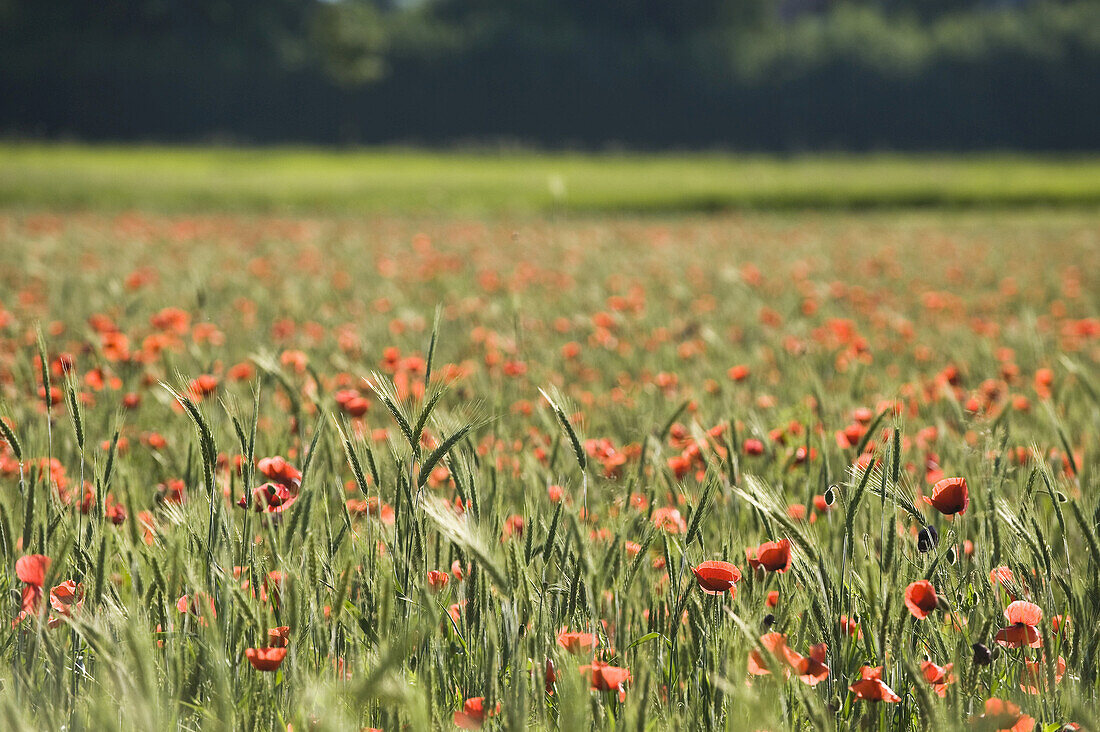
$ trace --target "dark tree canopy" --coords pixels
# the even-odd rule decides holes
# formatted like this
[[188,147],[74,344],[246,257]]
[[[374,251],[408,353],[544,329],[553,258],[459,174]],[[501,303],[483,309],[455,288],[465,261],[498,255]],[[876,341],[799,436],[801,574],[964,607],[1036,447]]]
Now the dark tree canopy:
[[0,133],[105,139],[190,140],[224,138],[255,142],[375,143],[396,141],[435,144],[506,139],[544,146],[724,147],[782,150],[817,148],[969,149],[974,148],[1095,149],[1099,143],[1092,121],[1100,110],[1100,0],[927,0],[918,4],[889,0],[436,0],[57,0],[48,3],[0,0],[0,46],[5,49],[0,85]]

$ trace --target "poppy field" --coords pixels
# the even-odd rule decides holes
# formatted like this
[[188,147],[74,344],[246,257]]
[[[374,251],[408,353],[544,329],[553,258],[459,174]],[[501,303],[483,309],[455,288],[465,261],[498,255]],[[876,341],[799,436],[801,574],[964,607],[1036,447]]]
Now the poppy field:
[[6,209],[0,219],[0,726],[6,729],[420,730],[424,729],[1055,730],[1100,729],[1100,221],[1089,210],[600,216],[334,215]]

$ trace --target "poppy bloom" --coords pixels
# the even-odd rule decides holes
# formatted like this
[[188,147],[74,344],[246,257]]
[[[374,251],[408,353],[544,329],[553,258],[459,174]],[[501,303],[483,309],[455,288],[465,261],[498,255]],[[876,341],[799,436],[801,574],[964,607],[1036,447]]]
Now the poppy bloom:
[[1052,630],[1056,635],[1067,632],[1071,626],[1071,620],[1069,616],[1059,615],[1051,617],[1051,622]]
[[280,456],[261,458],[257,463],[257,470],[271,481],[278,483],[286,487],[293,495],[297,495],[301,483],[302,475],[300,471]]
[[801,681],[811,686],[815,686],[828,677],[830,669],[825,663],[827,652],[827,644],[822,643],[810,646],[808,654],[799,664],[796,670]]
[[484,709],[484,697],[474,697],[464,701],[463,709],[454,713],[454,724],[463,729],[481,729],[486,718],[500,713],[500,703],[498,702],[495,708],[490,710]]
[[686,523],[678,509],[670,507],[661,507],[654,510],[651,517],[651,521],[656,528],[661,529],[670,534],[681,534],[687,531]]
[[51,559],[44,555],[28,555],[18,559],[16,563],[16,573],[19,580],[27,584],[41,588],[44,584],[45,580],[45,575],[51,563]]
[[1000,629],[995,637],[996,642],[1004,646],[1012,648],[1030,647],[1035,648],[1041,647],[1042,639],[1036,627],[1042,619],[1042,611],[1036,604],[1018,600],[1013,602],[1005,609],[1004,614],[1010,626]]
[[841,630],[851,636],[858,638],[862,638],[862,635],[858,621],[845,615],[841,615],[839,619],[839,623]]
[[750,374],[750,370],[748,366],[742,364],[740,365],[736,365],[730,368],[727,373],[728,377],[732,380],[738,382],[745,380]]
[[83,597],[83,586],[71,579],[54,587],[50,593],[50,604],[52,609],[60,615],[68,616],[82,605]]
[[946,688],[949,683],[953,683],[955,679],[952,672],[953,664],[948,664],[941,667],[929,660],[927,660],[921,663],[921,670],[924,677],[933,687],[933,689],[940,697],[944,697],[946,693]]
[[790,541],[786,538],[777,541],[766,542],[754,548],[746,548],[746,557],[751,567],[755,569],[761,567],[768,571],[783,573],[789,569],[791,560]]
[[43,592],[43,586],[45,582],[45,575],[50,565],[51,561],[49,557],[42,555],[28,555],[16,560],[16,575],[26,586],[22,589],[21,610],[14,623],[20,622],[25,616],[36,614]]
[[592,665],[581,666],[579,670],[583,674],[591,676],[591,689],[595,691],[618,691],[620,702],[625,701],[625,684],[631,680],[631,675],[629,669],[605,664],[594,658]]
[[502,531],[502,540],[509,538],[513,536],[522,537],[525,526],[524,518],[518,515],[508,516],[505,522]]
[[1035,723],[1034,719],[1022,713],[1020,707],[1010,702],[995,698],[991,698],[986,701],[983,714],[970,720],[980,729],[1013,732],[1029,732],[1034,729]]
[[[791,669],[797,669],[804,659],[801,655],[788,647],[786,634],[771,632],[760,637],[759,642],[766,652],[779,662],[778,667],[782,670],[784,677],[789,676]],[[747,672],[751,675],[768,675],[772,673],[770,668],[771,662],[762,654],[758,648],[754,648],[749,655]]]
[[999,586],[1003,586],[1008,587],[1015,584],[1015,579],[1011,570],[1007,567],[1001,566],[990,571],[990,579],[991,585],[995,588]]
[[281,647],[285,648],[289,642],[289,634],[290,630],[289,626],[279,626],[268,630],[268,639],[270,647]]
[[557,635],[557,642],[560,647],[571,653],[576,654],[590,650],[595,648],[598,642],[596,635],[594,633],[574,632],[563,630]]
[[361,417],[369,410],[370,402],[354,389],[345,389],[334,393],[334,399],[341,409],[343,411],[351,417]]
[[734,596],[736,584],[743,577],[737,567],[729,562],[721,561],[706,561],[693,568],[692,571],[696,578],[700,588],[708,595],[717,595],[728,591]]
[[277,647],[275,648],[249,648],[245,650],[245,654],[248,661],[256,670],[265,672],[277,670],[282,663],[288,650],[284,647]]
[[[273,482],[268,482],[252,490],[251,506],[254,511],[272,514],[279,514],[288,509],[297,499],[285,485]],[[242,508],[249,508],[247,496],[242,496],[236,504]]]
[[819,513],[828,513],[832,508],[835,502],[835,494],[830,494],[827,490],[826,494],[815,495],[813,501],[814,509]]
[[961,515],[965,513],[969,503],[967,480],[963,477],[952,477],[943,479],[934,484],[931,497],[925,496],[924,501],[946,516],[951,516],[957,514]]
[[905,593],[905,604],[915,618],[922,619],[926,617],[936,609],[938,600],[935,589],[929,580],[918,580],[907,586]]
[[[1040,688],[1046,684],[1046,677],[1045,673],[1046,659],[1045,655],[1040,661],[1025,660],[1023,672],[1021,676],[1021,689],[1030,694],[1040,694]],[[1055,665],[1054,678],[1054,683],[1060,683],[1066,672],[1066,660],[1060,655]]]
[[827,645],[822,643],[810,647],[808,656],[802,656],[787,645],[786,634],[771,632],[760,637],[760,644],[775,661],[769,666],[771,662],[757,649],[753,649],[749,656],[747,672],[752,675],[770,675],[773,668],[780,669],[785,679],[794,671],[802,682],[814,687],[829,676],[829,668],[825,663],[827,652]]
[[754,456],[758,456],[763,454],[765,450],[763,442],[757,439],[747,439],[744,443],[744,450],[747,455]]
[[449,575],[446,571],[430,570],[427,574],[427,580],[430,587],[433,591],[438,592],[442,590],[447,584],[449,580]]
[[176,605],[177,611],[182,614],[189,614],[199,618],[199,624],[206,625],[204,603],[209,609],[209,616],[215,618],[217,617],[214,599],[208,595],[201,593],[196,593],[192,595],[185,594],[178,598]]
[[218,389],[218,381],[215,376],[208,374],[202,374],[189,382],[189,392],[195,399],[200,399],[213,393]]
[[849,687],[857,699],[871,701],[881,701],[891,703],[898,703],[901,699],[881,678],[883,667],[871,667],[865,666],[860,669],[861,678]]

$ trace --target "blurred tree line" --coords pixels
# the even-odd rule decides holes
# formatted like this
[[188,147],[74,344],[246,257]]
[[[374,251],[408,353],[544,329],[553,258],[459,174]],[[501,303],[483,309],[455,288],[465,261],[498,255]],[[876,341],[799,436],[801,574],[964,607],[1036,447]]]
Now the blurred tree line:
[[721,147],[772,150],[827,149],[955,149],[1000,148],[1076,150],[1100,148],[1100,0],[522,0],[0,0],[0,134],[119,140],[450,144],[457,142],[517,142],[544,146]]

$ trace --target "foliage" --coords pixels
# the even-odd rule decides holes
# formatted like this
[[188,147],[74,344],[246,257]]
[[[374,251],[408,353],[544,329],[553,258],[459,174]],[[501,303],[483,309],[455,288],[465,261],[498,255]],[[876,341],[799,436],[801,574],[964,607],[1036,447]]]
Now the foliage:
[[1095,149],[1096,83],[1100,70],[1100,3],[1095,0],[1012,2],[811,2],[803,0],[714,0],[587,2],[580,0],[477,0],[257,2],[112,2],[96,4],[62,0],[50,3],[10,3],[0,6],[0,42],[6,50],[5,74],[0,79],[0,130],[16,135],[75,136],[101,140],[232,140],[331,143],[518,141],[542,146],[723,147],[793,151],[809,149]]
[[[963,727],[1002,698],[1048,729],[1070,722],[1096,729],[1100,606],[1097,477],[1100,264],[1092,215],[1006,213],[544,220],[168,215],[6,212],[0,219],[0,415],[0,590],[0,714],[6,728],[431,729],[486,714],[485,727],[794,729]],[[966,478],[969,507],[949,520],[925,500],[942,477]],[[736,593],[704,594],[691,570],[710,559],[737,565]],[[1014,599],[1037,604],[1041,620],[1013,627],[1004,613]],[[1042,648],[1001,647],[994,638],[1003,627],[1037,635]],[[920,553],[917,533],[935,527],[939,545]],[[996,650],[992,665],[977,664],[974,643]],[[932,684],[923,661],[953,668]]]

